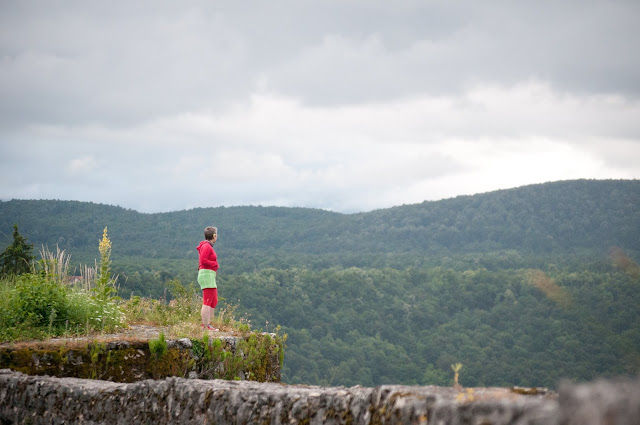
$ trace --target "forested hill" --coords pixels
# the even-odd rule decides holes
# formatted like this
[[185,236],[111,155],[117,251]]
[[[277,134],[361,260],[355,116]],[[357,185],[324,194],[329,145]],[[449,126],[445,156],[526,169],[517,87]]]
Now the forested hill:
[[83,202],[14,200],[0,203],[0,251],[11,242],[13,223],[19,224],[21,234],[38,247],[43,243],[54,249],[57,244],[72,254],[72,263],[93,264],[105,225],[113,242],[113,271],[119,275],[119,295],[127,299],[131,294],[163,298],[169,280],[189,284],[197,279],[197,247],[206,225],[218,225],[220,236],[216,246],[221,265],[218,277],[221,299],[218,311],[236,307],[237,315],[248,315],[255,329],[281,327],[289,336],[283,370],[283,382],[320,385],[451,384],[451,364],[462,362],[461,383],[466,386],[555,386],[561,379],[592,380],[601,376],[638,375],[640,368],[640,181],[592,181],[579,180],[543,184],[355,214],[339,214],[315,209],[264,207],[209,208],[158,214],[144,214],[117,207]]
[[85,202],[42,200],[13,200],[0,203],[0,248],[10,244],[13,224],[18,223],[22,234],[36,245],[61,246],[76,258],[87,261],[95,257],[95,247],[106,225],[113,242],[113,258],[132,257],[175,259],[196,258],[195,246],[202,237],[202,229],[207,225],[216,225],[221,233],[217,247],[233,265],[241,266],[239,256],[256,264],[264,263],[286,267],[297,262],[309,266],[341,265],[346,266],[389,266],[418,265],[425,256],[438,257],[454,254],[498,252],[508,250],[529,255],[589,253],[604,253],[612,246],[619,246],[633,256],[640,252],[640,180],[577,180],[542,184],[373,211],[355,214],[342,214],[307,208],[264,207],[258,206],[203,208],[167,213],[145,214],[118,207]]

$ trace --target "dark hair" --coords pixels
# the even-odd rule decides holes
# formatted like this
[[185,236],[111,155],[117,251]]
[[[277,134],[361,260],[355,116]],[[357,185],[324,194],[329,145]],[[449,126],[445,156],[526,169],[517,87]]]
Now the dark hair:
[[206,240],[212,240],[217,233],[217,228],[212,226],[209,226],[204,229],[204,236]]

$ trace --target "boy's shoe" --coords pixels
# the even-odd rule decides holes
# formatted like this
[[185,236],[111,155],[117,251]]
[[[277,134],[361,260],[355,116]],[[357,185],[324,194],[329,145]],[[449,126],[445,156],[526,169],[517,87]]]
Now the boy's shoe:
[[[211,331],[218,332],[219,330],[218,328],[214,328],[210,323],[208,326],[207,324],[206,330]],[[205,330],[205,325],[203,324],[201,324],[201,329],[204,330]]]

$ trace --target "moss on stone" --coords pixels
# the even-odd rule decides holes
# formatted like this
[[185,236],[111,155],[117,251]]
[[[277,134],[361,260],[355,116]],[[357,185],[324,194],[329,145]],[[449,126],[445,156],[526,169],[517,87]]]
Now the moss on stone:
[[114,342],[94,341],[78,345],[40,342],[31,344],[23,343],[18,346],[0,346],[0,368],[7,368],[31,375],[43,375],[97,379],[119,382],[133,382],[145,379],[161,379],[169,376],[190,377],[195,376],[202,379],[243,379],[264,382],[280,382],[280,374],[282,363],[283,340],[268,334],[251,333],[241,337],[220,339],[206,337],[191,340],[191,349],[177,343],[168,348],[152,352],[149,341],[126,341]]

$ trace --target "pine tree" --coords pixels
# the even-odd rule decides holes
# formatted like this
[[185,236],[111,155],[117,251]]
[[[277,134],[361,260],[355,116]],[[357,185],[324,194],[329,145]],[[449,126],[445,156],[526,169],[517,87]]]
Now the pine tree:
[[31,253],[33,249],[33,244],[29,244],[23,236],[19,233],[17,224],[14,224],[13,239],[13,243],[5,249],[5,251],[0,254],[0,276],[18,275],[30,272],[34,257]]

